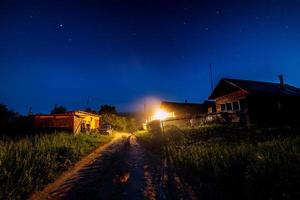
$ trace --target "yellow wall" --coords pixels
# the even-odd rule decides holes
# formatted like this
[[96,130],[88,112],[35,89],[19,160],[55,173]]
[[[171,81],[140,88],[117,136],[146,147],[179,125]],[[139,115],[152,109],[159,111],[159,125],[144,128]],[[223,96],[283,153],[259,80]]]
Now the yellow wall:
[[82,119],[78,117],[74,116],[74,122],[73,133],[77,135],[78,134],[81,132],[81,125]]
[[95,115],[90,115],[85,113],[79,112],[75,112],[75,114],[81,118],[82,118],[83,122],[86,124],[90,124],[90,128],[93,129],[99,128],[100,117]]

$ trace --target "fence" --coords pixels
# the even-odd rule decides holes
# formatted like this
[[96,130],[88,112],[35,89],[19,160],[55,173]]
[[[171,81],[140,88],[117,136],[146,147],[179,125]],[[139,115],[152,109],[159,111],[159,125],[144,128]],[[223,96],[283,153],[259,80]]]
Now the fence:
[[148,130],[152,132],[159,133],[163,133],[165,128],[171,127],[179,129],[186,128],[191,128],[198,127],[202,125],[217,124],[244,125],[248,125],[248,121],[247,114],[242,112],[229,113],[221,112],[219,113],[212,113],[193,116],[189,116],[173,118],[168,119],[160,121],[161,120],[155,120],[150,122],[146,125]]

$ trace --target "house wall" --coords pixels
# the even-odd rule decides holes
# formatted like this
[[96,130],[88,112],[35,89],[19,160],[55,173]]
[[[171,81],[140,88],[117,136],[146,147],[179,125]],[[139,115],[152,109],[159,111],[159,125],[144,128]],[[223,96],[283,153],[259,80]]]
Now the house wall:
[[[249,120],[247,102],[247,97],[248,93],[247,92],[242,90],[237,90],[239,91],[232,92],[223,96],[216,98],[216,108],[217,114],[208,116],[207,121],[209,119],[212,121],[217,121],[221,123],[236,123],[249,124]],[[221,109],[221,105],[223,104],[232,103],[234,102],[238,102],[238,107],[240,107],[236,110],[230,110],[222,111]],[[233,107],[233,104],[230,105]]]
[[75,114],[81,118],[84,124],[89,124],[91,129],[95,129],[99,128],[100,122],[100,117],[98,116],[86,114],[84,113],[76,112]]
[[98,128],[100,128],[100,117],[98,117],[94,118],[94,120],[95,126],[93,127]]
[[179,109],[170,109],[162,108],[163,110],[167,112],[170,117],[183,117],[190,116],[191,114],[190,112],[186,111],[185,112]]
[[[243,102],[243,110],[237,111],[227,111],[221,115],[226,121],[231,122],[240,122],[248,124],[274,124],[278,125],[283,124],[291,124],[295,123],[300,122],[300,98],[291,96],[269,95],[248,94],[242,91],[237,91],[223,96],[216,99],[217,113],[221,113],[221,104],[225,104],[229,102],[240,101],[238,102]],[[237,115],[233,115],[234,112]]]
[[80,133],[81,131],[81,129],[82,119],[78,117],[74,117],[73,120],[73,133],[76,135]]
[[295,123],[300,121],[299,112],[300,114],[300,104],[299,106],[300,99],[299,97],[277,96],[265,96],[253,95],[249,95],[248,100],[249,112],[249,116],[251,123],[266,124],[288,124]]
[[216,110],[217,112],[221,112],[221,104],[224,104],[236,101],[246,100],[247,96],[247,92],[246,92],[242,90],[238,90],[240,91],[233,92],[228,94],[221,97],[216,98]]
[[46,131],[57,130],[64,130],[69,131],[75,134],[79,134],[80,132],[88,130],[87,129],[88,126],[90,130],[94,130],[99,128],[100,124],[100,117],[95,115],[90,115],[86,113],[80,112],[76,112],[74,113],[68,113],[65,115],[36,115],[34,118],[34,122],[33,124],[36,129],[41,129]]
[[60,116],[50,115],[46,116],[40,115],[38,115],[34,117],[34,122],[33,124],[35,128],[44,130],[49,129],[55,129],[71,131],[73,132],[73,116]]

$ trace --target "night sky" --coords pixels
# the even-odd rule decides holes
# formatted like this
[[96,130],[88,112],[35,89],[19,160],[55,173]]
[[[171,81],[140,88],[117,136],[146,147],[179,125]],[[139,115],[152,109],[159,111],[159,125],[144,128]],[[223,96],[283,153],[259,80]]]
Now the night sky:
[[288,83],[300,86],[300,1],[278,0],[203,1],[145,0],[127,1],[101,0],[68,1],[42,0],[30,1],[0,0],[0,102],[21,113],[26,114],[31,106],[33,112],[49,113],[54,104],[62,104],[70,110],[83,108],[87,106],[97,109],[103,104],[115,104],[120,111],[131,111],[135,109],[142,109],[141,102],[148,96],[173,101],[201,102],[209,96],[210,86],[209,63],[213,64],[213,80],[215,85],[221,77],[273,81],[277,81],[278,74],[282,73]]

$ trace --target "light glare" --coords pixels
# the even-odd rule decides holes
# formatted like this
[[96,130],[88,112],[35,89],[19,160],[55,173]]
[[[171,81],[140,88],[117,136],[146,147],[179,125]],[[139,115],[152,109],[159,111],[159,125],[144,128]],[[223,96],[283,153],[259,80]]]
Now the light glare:
[[159,109],[155,112],[154,117],[154,119],[157,120],[164,120],[169,117],[170,117],[170,114],[160,109]]

